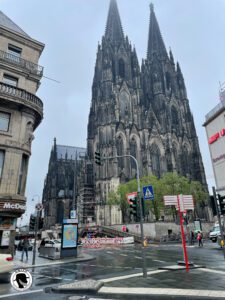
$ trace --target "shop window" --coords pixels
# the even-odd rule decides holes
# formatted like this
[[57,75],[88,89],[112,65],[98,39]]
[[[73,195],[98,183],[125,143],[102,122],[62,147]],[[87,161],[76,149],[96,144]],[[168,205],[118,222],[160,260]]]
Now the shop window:
[[5,131],[6,133],[9,129],[10,115],[9,113],[1,112],[0,110],[0,131]]

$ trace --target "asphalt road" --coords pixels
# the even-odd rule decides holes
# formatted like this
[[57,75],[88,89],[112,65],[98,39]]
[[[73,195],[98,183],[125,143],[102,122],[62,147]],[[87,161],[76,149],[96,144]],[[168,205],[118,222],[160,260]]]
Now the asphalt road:
[[[38,267],[29,270],[33,278],[33,286],[25,293],[19,293],[11,287],[11,283],[0,283],[0,299],[13,299],[17,300],[36,299],[68,299],[69,295],[45,293],[44,290],[46,288],[85,279],[103,279],[115,277],[128,274],[138,273],[142,272],[143,265],[142,256],[140,245],[129,245],[125,246],[116,246],[112,247],[108,246],[101,249],[82,249],[82,251],[97,258],[94,260],[85,262],[55,265],[50,265],[43,267]],[[155,270],[163,266],[175,265],[178,260],[182,260],[183,253],[181,245],[177,244],[162,244],[160,245],[150,245],[146,250],[146,263],[148,271]],[[202,249],[195,246],[188,247],[189,260],[195,263],[216,270],[225,271],[225,264],[222,250],[215,244],[207,241]],[[160,284],[164,283],[170,286],[171,272],[166,272],[163,276],[154,278],[157,286],[157,279]],[[218,290],[221,284],[215,276],[215,283],[211,277],[208,283],[202,282],[210,289]],[[193,272],[188,278],[187,284],[191,284],[192,288],[195,288],[194,283],[199,276],[197,272]],[[186,277],[184,270],[179,276]],[[140,277],[136,277],[136,283],[140,281]],[[123,284],[129,284],[129,281],[124,281]],[[103,296],[101,299],[105,299]]]

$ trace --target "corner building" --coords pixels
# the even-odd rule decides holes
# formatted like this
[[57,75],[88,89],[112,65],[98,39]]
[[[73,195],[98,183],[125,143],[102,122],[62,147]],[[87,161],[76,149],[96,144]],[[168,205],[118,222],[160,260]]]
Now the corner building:
[[43,103],[36,95],[43,72],[43,68],[37,64],[45,45],[33,39],[11,20],[0,11],[0,253],[13,253],[16,220],[25,212],[26,206],[26,202],[25,191],[29,159],[31,154],[31,145],[34,137],[33,133],[40,123],[43,117]]
[[[193,118],[190,108],[183,76],[179,64],[175,64],[172,52],[167,53],[155,14],[153,4],[150,5],[150,18],[147,51],[147,58],[143,60],[140,69],[136,52],[129,41],[128,37],[124,35],[118,10],[116,0],[111,0],[108,15],[106,29],[101,43],[98,48],[92,90],[92,99],[89,117],[87,145],[89,157],[94,161],[94,151],[100,151],[102,157],[131,154],[138,160],[141,176],[152,174],[159,177],[168,172],[176,172],[192,180],[198,180],[207,188],[206,179]],[[116,188],[118,184],[136,177],[136,170],[135,163],[129,158],[119,158],[105,161],[102,167],[94,166],[94,187],[97,202],[104,203],[108,192]]]

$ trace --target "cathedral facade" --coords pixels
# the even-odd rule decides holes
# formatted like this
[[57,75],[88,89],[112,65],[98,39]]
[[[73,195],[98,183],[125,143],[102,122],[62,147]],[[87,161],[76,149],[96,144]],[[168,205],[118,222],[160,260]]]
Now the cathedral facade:
[[140,176],[154,175],[159,178],[168,172],[175,172],[186,177],[190,180],[198,180],[207,188],[206,179],[193,118],[190,108],[183,76],[179,63],[175,63],[171,50],[167,52],[159,27],[152,3],[150,7],[150,18],[147,51],[147,58],[143,60],[140,68],[135,48],[131,46],[128,37],[124,35],[117,5],[116,0],[111,0],[108,15],[105,33],[101,42],[98,46],[92,90],[92,98],[89,116],[87,144],[87,155],[93,163],[93,182],[96,203],[105,203],[108,192],[115,189],[119,184],[135,178],[137,172],[135,162],[128,157],[124,158],[113,158],[104,160],[103,166],[94,165],[94,152],[99,150],[102,158],[129,155],[134,156],[138,161]]

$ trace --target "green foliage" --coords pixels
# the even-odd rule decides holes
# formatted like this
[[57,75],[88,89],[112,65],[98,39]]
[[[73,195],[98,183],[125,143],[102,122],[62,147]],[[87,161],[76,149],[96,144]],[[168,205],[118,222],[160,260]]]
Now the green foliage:
[[[156,220],[158,220],[160,216],[160,210],[164,209],[163,196],[166,195],[192,194],[196,203],[199,203],[200,206],[203,206],[205,201],[207,201],[208,196],[200,182],[195,181],[189,182],[187,178],[179,175],[175,173],[166,173],[163,177],[159,179],[154,176],[146,176],[141,178],[140,181],[141,193],[140,197],[142,197],[142,190],[143,186],[152,185],[154,190],[154,200],[145,201],[145,205],[146,211],[151,211],[155,216]],[[126,195],[135,191],[137,191],[137,181],[138,180],[134,179],[126,183],[119,185],[117,192],[110,192],[107,200],[107,204],[112,205],[120,205],[124,218],[129,216],[129,205],[126,198]],[[171,214],[176,214],[175,207],[171,209]]]

